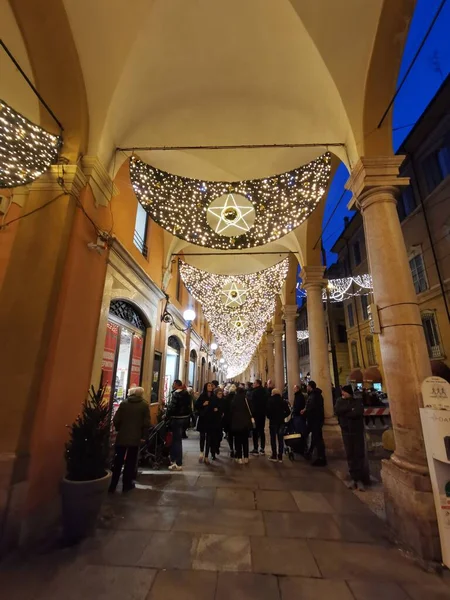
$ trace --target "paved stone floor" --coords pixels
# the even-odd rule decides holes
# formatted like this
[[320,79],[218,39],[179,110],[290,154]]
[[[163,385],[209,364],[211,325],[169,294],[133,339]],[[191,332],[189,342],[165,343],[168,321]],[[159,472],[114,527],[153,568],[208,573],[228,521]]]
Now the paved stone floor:
[[316,469],[303,462],[275,464],[262,457],[253,458],[248,466],[235,465],[223,452],[216,464],[209,467],[198,463],[196,434],[191,434],[192,439],[185,443],[185,464],[183,472],[173,474],[163,471],[143,474],[139,480],[139,488],[126,495],[117,494],[107,500],[97,534],[76,548],[58,549],[26,559],[7,561],[0,569],[0,598],[8,600],[319,600],[323,598],[337,600],[450,600],[450,587],[446,579],[425,572],[403,557],[398,549],[391,545],[384,524],[327,469]]

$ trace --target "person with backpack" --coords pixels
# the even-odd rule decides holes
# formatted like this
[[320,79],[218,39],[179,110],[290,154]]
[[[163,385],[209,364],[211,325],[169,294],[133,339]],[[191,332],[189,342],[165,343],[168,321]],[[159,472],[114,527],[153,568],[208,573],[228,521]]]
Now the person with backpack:
[[[288,401],[282,398],[280,391],[276,388],[274,388],[268,401],[267,408],[267,417],[269,420],[269,426],[272,454],[269,460],[273,462],[282,462],[284,449],[284,435],[285,419],[290,413],[290,407]],[[277,441],[278,443],[278,450],[277,447]]]
[[306,417],[308,432],[311,432],[311,443],[309,448],[304,457],[310,460],[315,450],[316,456],[312,463],[312,466],[326,466],[327,462],[322,430],[324,423],[324,402],[321,389],[317,387],[315,381],[310,380],[307,387],[308,396],[305,408],[299,412]]
[[239,388],[236,392],[231,404],[231,430],[234,436],[235,450],[235,459],[238,464],[248,464],[249,460],[249,434],[255,423],[251,412],[250,405],[247,399],[245,390]]
[[182,471],[183,453],[182,445],[183,433],[189,421],[191,413],[191,398],[181,380],[176,379],[173,383],[172,388],[173,388],[172,397],[168,405],[166,413],[166,417],[170,422],[170,427],[173,436],[170,453],[172,463],[169,467],[170,471]]

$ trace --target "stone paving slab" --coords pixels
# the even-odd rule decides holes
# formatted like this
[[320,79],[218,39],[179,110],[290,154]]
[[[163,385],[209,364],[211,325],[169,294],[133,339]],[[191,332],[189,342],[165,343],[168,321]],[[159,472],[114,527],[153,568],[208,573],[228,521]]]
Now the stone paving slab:
[[298,508],[290,492],[286,491],[270,491],[258,490],[256,493],[256,505],[259,510],[268,511],[284,511],[297,512]]
[[280,600],[280,595],[278,581],[277,577],[270,575],[266,575],[251,573],[220,573],[218,577],[218,582],[215,600]]
[[338,525],[334,520],[332,515],[315,513],[305,513],[273,512],[264,512],[264,520],[268,537],[303,538],[338,540],[343,539],[343,535]]
[[251,571],[251,556],[250,539],[245,536],[231,536],[210,534],[200,536],[194,558],[193,563],[193,568],[197,570],[230,571],[240,572],[247,571]]
[[218,508],[245,509],[254,510],[256,507],[255,495],[254,490],[226,488],[216,488],[214,506]]
[[[341,582],[329,581],[321,579],[292,577],[284,577],[279,579],[282,600],[354,600],[354,597],[345,582]],[[376,600],[388,600],[381,597]]]
[[251,538],[253,572],[281,575],[294,575],[306,577],[320,577],[321,575],[313,556],[305,540],[280,538]]
[[158,573],[147,600],[214,600],[217,582],[217,575],[215,572],[199,571],[166,570]]
[[246,535],[261,536],[265,535],[264,523],[261,512],[256,510],[216,509],[205,509],[200,511],[193,509],[182,509],[175,521],[173,526],[173,530],[178,531],[186,531],[196,533],[207,533],[229,535]]
[[183,569],[187,570],[192,569],[192,564],[197,551],[198,541],[198,536],[185,532],[154,532],[151,538],[151,542],[147,545],[140,558],[137,565],[143,567],[151,567],[157,569]]

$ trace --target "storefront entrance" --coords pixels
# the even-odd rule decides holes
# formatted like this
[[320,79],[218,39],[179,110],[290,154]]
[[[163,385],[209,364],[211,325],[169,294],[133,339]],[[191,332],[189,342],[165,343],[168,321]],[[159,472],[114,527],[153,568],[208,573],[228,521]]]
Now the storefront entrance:
[[176,336],[170,336],[168,339],[168,345],[167,349],[165,373],[164,386],[164,401],[166,402],[169,400],[172,386],[174,380],[179,378],[180,364],[181,344],[179,340]]

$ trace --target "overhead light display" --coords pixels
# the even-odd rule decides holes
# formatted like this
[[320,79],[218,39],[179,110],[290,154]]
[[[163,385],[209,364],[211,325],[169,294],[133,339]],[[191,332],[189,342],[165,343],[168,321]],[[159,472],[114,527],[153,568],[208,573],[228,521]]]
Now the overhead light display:
[[[327,291],[328,293],[328,298],[333,302],[341,302],[355,296],[364,295],[370,292],[373,288],[372,278],[370,274],[361,275],[336,279],[329,279],[327,287],[322,289],[322,300],[327,301]],[[301,283],[297,283],[297,288],[299,291],[301,296],[307,296],[307,291],[301,287]]]
[[[272,318],[275,311],[276,296],[280,293],[288,271],[289,260],[285,259],[275,265],[256,273],[241,275],[222,275],[205,272],[180,260],[180,272],[183,282],[190,293],[202,306],[203,312],[212,332],[220,347],[224,360],[227,365],[227,377],[232,378],[244,372],[250,362],[265,331],[267,324]],[[224,297],[233,292],[241,293],[241,303],[227,303]]]
[[190,243],[216,249],[238,249],[254,247],[279,239],[300,225],[314,209],[325,193],[329,178],[331,165],[331,154],[327,152],[313,161],[297,169],[270,178],[229,182],[203,181],[170,174],[145,163],[133,155],[130,159],[130,177],[136,196],[153,220],[174,235]]
[[309,338],[309,331],[307,330],[298,330],[297,333],[297,341],[300,342],[305,340]]
[[245,301],[248,289],[242,286],[243,285],[239,285],[235,281],[226,284],[222,289],[222,299],[224,302],[226,307],[234,308],[242,305]]
[[51,134],[21,115],[0,99],[0,188],[10,188],[28,184],[37,178],[57,161],[58,153],[62,143],[62,138]]

